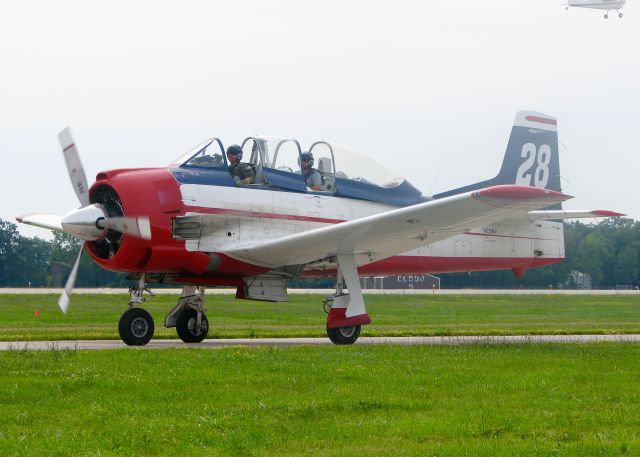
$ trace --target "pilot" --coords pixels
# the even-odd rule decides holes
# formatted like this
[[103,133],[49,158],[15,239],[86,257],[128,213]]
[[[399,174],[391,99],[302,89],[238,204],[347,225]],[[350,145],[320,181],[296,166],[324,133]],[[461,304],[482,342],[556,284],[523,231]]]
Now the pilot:
[[229,172],[234,180],[236,185],[237,186],[241,186],[254,183],[255,175],[253,168],[247,163],[241,162],[242,156],[242,148],[238,145],[235,144],[228,147],[226,151],[227,157],[229,161]]
[[313,190],[322,190],[322,177],[319,171],[312,167],[314,163],[314,158],[311,152],[303,152],[300,156],[301,167],[306,186]]

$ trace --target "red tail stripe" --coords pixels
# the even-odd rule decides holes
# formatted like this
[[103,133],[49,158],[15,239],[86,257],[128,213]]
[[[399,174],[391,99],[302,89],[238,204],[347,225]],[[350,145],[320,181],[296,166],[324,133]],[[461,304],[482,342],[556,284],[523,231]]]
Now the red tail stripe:
[[550,119],[537,116],[526,116],[525,119],[531,122],[536,122],[538,123],[550,125],[557,126],[557,121],[554,119]]

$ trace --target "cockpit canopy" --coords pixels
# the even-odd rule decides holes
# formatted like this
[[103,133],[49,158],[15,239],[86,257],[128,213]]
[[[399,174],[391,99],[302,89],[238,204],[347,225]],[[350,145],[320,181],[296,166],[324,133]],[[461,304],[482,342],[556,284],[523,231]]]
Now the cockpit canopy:
[[[401,199],[402,203],[411,204],[421,197],[421,193],[400,176],[370,157],[346,147],[324,141],[316,141],[307,148],[303,148],[297,140],[277,137],[256,136],[246,138],[241,144],[243,154],[242,161],[251,164],[256,176],[253,186],[268,186],[302,192],[311,191],[306,187],[302,173],[300,157],[302,153],[308,151],[313,155],[314,162],[312,167],[319,171],[322,178],[321,192],[330,192],[352,197],[378,201],[390,200],[378,194],[395,195],[391,200]],[[218,138],[211,138],[193,148],[172,163],[171,167],[178,167],[183,170],[188,169],[212,169],[227,170],[228,163],[223,144]],[[402,204],[399,201],[389,203]]]

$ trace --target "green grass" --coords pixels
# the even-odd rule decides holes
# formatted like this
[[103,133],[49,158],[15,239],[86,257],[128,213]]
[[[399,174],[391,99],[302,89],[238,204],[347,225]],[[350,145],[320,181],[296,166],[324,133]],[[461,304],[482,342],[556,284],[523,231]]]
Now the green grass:
[[[536,295],[428,295],[371,295],[366,297],[367,309],[374,323],[364,329],[363,335],[373,336],[434,335],[461,335],[621,333],[640,333],[640,297],[624,295],[598,296]],[[57,295],[0,295],[0,339],[4,341],[82,339],[118,339],[117,322],[126,308],[127,295],[74,295],[68,315],[63,315],[57,307]],[[321,308],[322,297],[318,295],[292,295],[290,303],[273,303],[237,300],[231,295],[209,295],[206,299],[207,316],[210,322],[210,338],[254,337],[325,336],[326,317]],[[144,305],[154,316],[156,323],[155,338],[177,338],[174,329],[165,329],[163,325],[164,316],[176,303],[178,297],[161,295],[151,299]],[[36,308],[40,313],[40,317],[34,318]]]
[[27,352],[18,350],[0,353],[0,455],[100,456],[163,455],[194,456],[406,456],[509,456],[638,455],[640,451],[640,344],[591,344],[587,345],[485,345],[437,347],[399,347],[383,346],[197,349]]

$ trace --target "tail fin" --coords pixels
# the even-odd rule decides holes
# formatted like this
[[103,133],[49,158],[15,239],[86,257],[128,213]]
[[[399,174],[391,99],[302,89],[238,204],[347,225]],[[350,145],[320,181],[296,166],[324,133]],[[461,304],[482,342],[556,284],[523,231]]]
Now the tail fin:
[[556,119],[548,115],[532,111],[518,111],[516,116],[500,171],[497,176],[492,179],[434,195],[436,199],[466,192],[494,185],[507,184],[529,185],[561,192],[557,127]]

